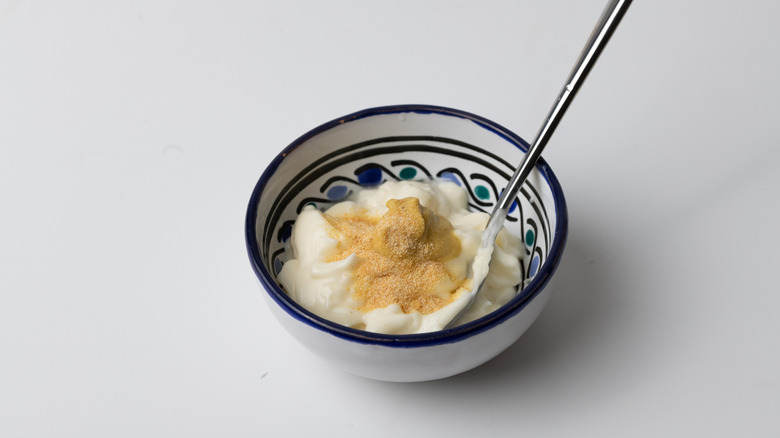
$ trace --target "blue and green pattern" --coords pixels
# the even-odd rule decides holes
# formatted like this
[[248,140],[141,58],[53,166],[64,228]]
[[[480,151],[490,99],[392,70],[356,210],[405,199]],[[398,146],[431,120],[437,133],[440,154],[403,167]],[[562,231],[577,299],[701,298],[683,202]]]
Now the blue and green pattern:
[[[322,210],[344,199],[359,188],[375,186],[386,181],[444,179],[451,181],[466,189],[469,195],[469,210],[490,213],[502,190],[494,181],[507,181],[513,170],[512,164],[486,150],[460,141],[439,137],[392,137],[346,146],[331,153],[321,161],[301,169],[277,195],[268,214],[269,219],[262,230],[266,254],[271,254],[274,275],[278,274],[286,258],[285,244],[289,238],[295,218],[307,204]],[[507,228],[525,242],[527,256],[520,258],[525,280],[533,277],[543,263],[549,250],[551,223],[535,181],[530,179],[522,188],[507,217]]]

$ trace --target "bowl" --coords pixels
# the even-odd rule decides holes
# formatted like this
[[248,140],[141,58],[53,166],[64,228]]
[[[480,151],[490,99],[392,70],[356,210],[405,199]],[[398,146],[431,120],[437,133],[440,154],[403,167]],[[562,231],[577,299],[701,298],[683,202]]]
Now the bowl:
[[405,335],[391,335],[368,332],[340,325],[315,315],[290,298],[276,279],[286,259],[285,245],[296,217],[307,204],[322,209],[342,200],[355,190],[390,180],[449,179],[464,187],[469,193],[469,209],[489,213],[529,146],[521,138],[497,124],[479,116],[455,109],[425,105],[399,105],[367,109],[330,121],[306,133],[280,152],[261,175],[249,200],[245,226],[245,237],[250,262],[264,291],[267,304],[282,326],[299,342],[324,359],[351,373],[377,380],[407,382],[441,379],[475,368],[501,353],[518,339],[539,315],[549,298],[567,238],[568,222],[565,199],[557,178],[544,160],[540,160],[518,195],[505,223],[507,229],[522,239],[526,247],[525,254],[520,260],[526,286],[508,303],[491,313],[464,325],[429,333]]

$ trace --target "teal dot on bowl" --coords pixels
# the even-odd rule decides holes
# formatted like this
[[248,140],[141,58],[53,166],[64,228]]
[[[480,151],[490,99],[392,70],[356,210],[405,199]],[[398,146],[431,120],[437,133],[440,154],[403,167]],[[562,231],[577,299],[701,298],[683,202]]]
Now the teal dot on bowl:
[[490,198],[490,193],[487,187],[486,187],[482,185],[477,185],[474,190],[474,193],[477,198],[482,200],[486,200]]
[[365,170],[357,175],[358,181],[361,185],[376,185],[380,183],[382,179],[382,170],[377,167],[373,167]]
[[413,179],[416,175],[417,174],[417,170],[411,167],[407,167],[403,169],[402,169],[399,174],[400,178],[404,180],[409,180]]
[[533,246],[535,239],[534,231],[529,229],[525,234],[525,242],[528,247]]
[[328,199],[333,200],[340,200],[346,197],[348,193],[348,188],[345,186],[337,185],[328,189],[327,194]]

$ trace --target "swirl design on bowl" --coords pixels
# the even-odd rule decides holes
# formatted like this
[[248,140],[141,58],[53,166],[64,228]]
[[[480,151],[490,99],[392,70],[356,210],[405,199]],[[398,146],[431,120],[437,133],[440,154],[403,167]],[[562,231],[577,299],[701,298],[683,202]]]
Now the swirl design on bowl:
[[[312,205],[321,210],[341,201],[360,188],[379,185],[385,181],[447,179],[466,189],[469,195],[469,210],[490,213],[502,190],[494,181],[508,181],[515,166],[494,153],[469,143],[449,138],[425,136],[403,136],[379,138],[344,146],[329,153],[314,163],[302,164],[290,181],[273,199],[268,212],[268,220],[259,232],[266,257],[264,261],[270,272],[276,277],[287,257],[286,248],[295,219],[306,205]],[[529,179],[524,185],[514,203],[507,218],[507,228],[525,243],[526,255],[520,259],[524,283],[532,278],[546,259],[550,245],[552,224],[539,190],[540,180]]]

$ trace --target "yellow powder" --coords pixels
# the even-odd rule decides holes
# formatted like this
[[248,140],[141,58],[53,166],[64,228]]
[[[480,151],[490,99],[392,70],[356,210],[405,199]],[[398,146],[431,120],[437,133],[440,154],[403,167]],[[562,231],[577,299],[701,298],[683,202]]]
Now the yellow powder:
[[461,250],[460,240],[455,236],[451,222],[420,204],[417,198],[410,197],[398,200],[393,198],[387,202],[388,211],[382,217],[372,217],[364,213],[352,214],[338,217],[325,214],[325,218],[340,234],[339,252],[328,260],[331,262],[341,260],[354,253],[361,259],[354,273],[353,296],[362,304],[359,310],[366,312],[396,303],[407,313],[416,310],[424,314],[432,313],[450,303],[454,292],[462,285],[446,267],[446,262],[458,256]]

